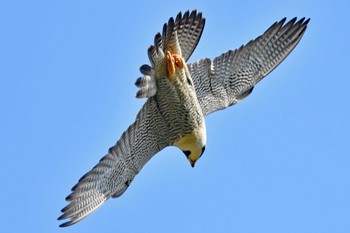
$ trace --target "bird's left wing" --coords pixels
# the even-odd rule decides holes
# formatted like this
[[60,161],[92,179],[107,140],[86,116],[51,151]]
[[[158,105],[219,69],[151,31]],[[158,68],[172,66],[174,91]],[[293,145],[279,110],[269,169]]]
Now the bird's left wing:
[[70,218],[70,220],[60,225],[62,227],[71,225],[79,221],[89,215],[111,197],[117,197],[123,194],[130,184],[135,176],[152,156],[165,147],[170,144],[169,139],[165,136],[167,131],[162,116],[159,112],[155,98],[149,98],[138,114],[136,120],[123,134],[115,146],[111,147],[108,152],[93,169],[84,175],[72,189],[72,193],[65,199],[70,202],[66,207],[62,209],[63,214],[58,219],[60,220]]
[[264,34],[235,50],[230,50],[211,61],[208,57],[192,64],[188,64],[188,68],[192,77],[195,86],[197,97],[201,106],[204,115],[207,115],[215,111],[226,108],[238,102],[249,95],[252,91],[255,85],[281,63],[295,47],[302,37],[307,27],[309,20],[302,19],[298,21],[294,18],[285,24],[285,18],[280,21],[273,24]]

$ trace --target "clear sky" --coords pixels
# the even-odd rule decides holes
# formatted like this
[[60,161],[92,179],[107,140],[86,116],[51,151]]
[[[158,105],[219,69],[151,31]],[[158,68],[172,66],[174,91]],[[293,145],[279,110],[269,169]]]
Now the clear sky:
[[[1,232],[33,232],[37,233],[60,232],[241,232],[297,233],[350,232],[350,96],[349,92],[350,40],[349,1],[248,1],[135,1],[0,1],[0,168],[1,193],[0,214]],[[81,176],[94,166],[133,121],[144,101],[134,98],[137,89],[133,83],[140,75],[138,68],[148,61],[146,50],[167,20],[181,11],[195,8],[202,11],[207,20],[202,38],[189,62],[205,57],[213,58],[230,49],[234,49],[263,33],[272,23],[285,17],[310,17],[311,21],[301,42],[287,59],[257,86],[249,98],[230,108],[213,114],[206,118],[208,139],[205,153],[193,169],[178,148],[167,148],[155,156],[143,169],[122,197],[110,200],[94,213],[76,225],[63,229],[58,227],[61,222],[56,220],[66,203],[64,199]]]

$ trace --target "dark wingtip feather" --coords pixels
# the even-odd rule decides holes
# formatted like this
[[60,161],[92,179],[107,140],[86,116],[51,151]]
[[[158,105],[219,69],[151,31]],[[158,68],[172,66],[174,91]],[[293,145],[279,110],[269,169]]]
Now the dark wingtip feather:
[[200,17],[202,20],[202,26],[203,28],[206,22],[206,18],[204,17],[202,17],[202,13],[200,11],[199,15],[200,13]]
[[[283,18],[279,21],[274,24],[274,25],[278,24],[282,25],[286,22],[287,18],[285,17]],[[295,21],[296,18],[291,19],[293,20],[294,19]]]
[[[189,10],[187,10],[184,14],[182,18],[183,20],[187,20],[188,19],[190,14],[189,15]],[[194,12],[191,12],[191,16],[192,14]]]
[[[72,192],[72,193],[68,195],[65,199],[67,201],[72,201],[75,197],[76,199],[77,194],[74,192]],[[62,209],[62,212],[64,212],[64,209]]]
[[64,228],[62,227],[67,227],[72,225],[76,222],[71,221],[67,221],[69,222],[66,222],[62,224],[59,225],[59,227]]
[[148,66],[150,65],[145,64],[143,65],[139,68],[140,72],[144,75],[150,75],[152,71],[152,67]]
[[140,77],[135,81],[135,85],[138,87],[140,87],[141,82],[142,78]]
[[175,24],[174,18],[172,17],[171,17],[168,22],[168,30],[173,28]]
[[163,46],[162,43],[162,38],[160,33],[158,32],[155,36],[154,41],[154,45],[156,49],[156,51],[159,47]]
[[182,12],[181,11],[177,14],[175,22],[176,21],[177,21],[181,20],[182,16]]
[[152,57],[152,55],[155,49],[155,47],[151,45],[148,49],[147,52],[148,52],[148,56],[152,66],[154,66],[154,61]]
[[[61,220],[65,219],[64,216],[64,214],[63,214],[57,218],[57,220]],[[64,209],[62,209],[61,212],[64,212],[62,210]]]
[[297,17],[293,17],[289,22],[293,22],[293,25],[294,23],[297,19]]
[[[302,18],[302,19],[304,22],[303,22],[303,25],[307,26],[311,19],[311,18],[309,18],[305,20],[305,18]],[[304,20],[305,20],[305,21]]]
[[195,17],[197,14],[197,10],[195,9],[193,10],[192,10],[190,15],[189,18],[195,18]]

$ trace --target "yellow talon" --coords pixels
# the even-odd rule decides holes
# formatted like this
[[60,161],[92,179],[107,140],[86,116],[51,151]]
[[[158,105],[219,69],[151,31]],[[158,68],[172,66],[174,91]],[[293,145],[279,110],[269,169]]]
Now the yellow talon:
[[166,53],[167,64],[167,68],[168,76],[169,80],[172,80],[172,76],[174,75],[175,71],[175,60],[171,53],[168,50]]
[[181,70],[184,66],[184,62],[183,58],[179,55],[177,54],[173,54],[173,55],[175,61],[175,65],[179,67]]

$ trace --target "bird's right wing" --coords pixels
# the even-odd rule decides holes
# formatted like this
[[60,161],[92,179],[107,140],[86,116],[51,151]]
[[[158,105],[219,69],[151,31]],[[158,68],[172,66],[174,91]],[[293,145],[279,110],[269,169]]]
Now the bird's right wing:
[[62,209],[63,214],[58,219],[60,220],[70,218],[70,220],[60,225],[62,227],[71,225],[79,221],[89,215],[111,197],[117,197],[124,193],[132,181],[134,177],[151,157],[170,143],[165,134],[167,130],[162,117],[158,110],[156,102],[154,98],[149,98],[138,114],[136,120],[123,134],[115,146],[111,147],[108,152],[93,169],[84,175],[72,189],[72,193],[65,199],[70,202],[66,207]]
[[207,115],[215,111],[226,108],[238,102],[249,95],[252,91],[255,85],[281,63],[295,47],[302,37],[307,27],[309,20],[302,19],[296,22],[296,17],[285,24],[285,18],[280,21],[273,24],[264,34],[235,50],[231,50],[217,57],[212,62],[209,58],[203,59],[192,64],[188,64],[188,68],[192,77],[195,86],[197,97],[201,106],[204,115]]

